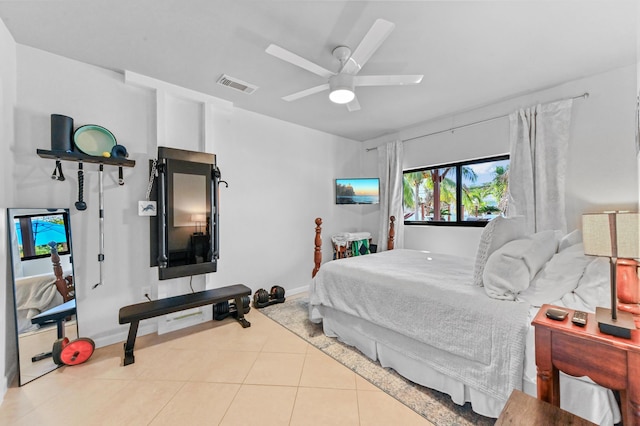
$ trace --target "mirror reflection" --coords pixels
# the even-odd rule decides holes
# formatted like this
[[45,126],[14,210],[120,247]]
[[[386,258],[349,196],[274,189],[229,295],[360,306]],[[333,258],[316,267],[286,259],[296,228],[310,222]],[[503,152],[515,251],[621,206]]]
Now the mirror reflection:
[[72,340],[77,338],[76,306],[72,259],[72,248],[70,226],[70,218],[68,209],[8,209],[9,244],[11,251],[12,270],[19,374],[19,382],[21,386],[57,368],[51,356],[52,347],[57,339],[66,337]]
[[167,216],[173,218],[173,227],[169,228],[170,236],[168,243],[168,266],[176,266],[202,263],[209,260],[210,239],[207,200],[207,183],[205,175],[177,173],[173,173],[173,211]]

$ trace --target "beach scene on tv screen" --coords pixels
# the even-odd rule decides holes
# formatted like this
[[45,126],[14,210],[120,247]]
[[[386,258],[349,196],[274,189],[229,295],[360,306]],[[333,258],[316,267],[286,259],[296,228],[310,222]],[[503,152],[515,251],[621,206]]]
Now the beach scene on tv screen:
[[336,179],[336,204],[375,204],[379,203],[379,180],[376,178],[358,178],[354,179]]

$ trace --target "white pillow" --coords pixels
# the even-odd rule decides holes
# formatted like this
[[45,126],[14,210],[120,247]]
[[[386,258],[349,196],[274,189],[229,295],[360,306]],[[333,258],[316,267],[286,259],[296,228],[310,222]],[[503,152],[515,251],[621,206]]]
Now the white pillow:
[[481,235],[477,251],[474,272],[474,285],[483,286],[483,273],[487,260],[492,253],[508,242],[525,236],[527,234],[526,229],[526,224],[524,216],[505,217],[501,216],[497,216],[486,225]]
[[583,304],[585,308],[578,308],[590,312],[594,312],[597,306],[606,307],[611,307],[610,278],[610,264],[609,259],[602,257],[587,256],[591,260],[587,265],[583,275],[580,279],[576,289],[562,297],[562,301],[568,306],[576,308]]
[[558,248],[558,253],[568,248],[577,244],[582,243],[582,233],[578,228],[561,238]]
[[517,299],[538,307],[545,303],[552,303],[558,300],[575,289],[584,273],[586,267],[592,260],[592,258],[584,255],[583,244],[575,244],[555,254],[535,277],[528,288],[518,295]]
[[507,243],[492,254],[487,261],[483,273],[483,281],[486,293],[492,298],[504,300],[515,300],[518,294],[529,287],[530,283],[543,266],[555,254],[558,244],[557,234],[551,230],[537,233],[528,237],[511,241]]

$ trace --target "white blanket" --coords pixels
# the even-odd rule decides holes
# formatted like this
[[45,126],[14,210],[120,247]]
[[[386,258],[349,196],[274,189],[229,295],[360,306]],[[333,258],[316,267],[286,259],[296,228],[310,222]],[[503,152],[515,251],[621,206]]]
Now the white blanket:
[[52,307],[61,304],[63,300],[55,285],[56,279],[55,274],[44,274],[15,279],[15,294],[16,312],[18,320],[18,332],[21,333],[37,327],[30,323],[31,318]]
[[398,249],[365,256],[343,259],[325,263],[310,285],[310,319],[318,323],[322,318],[320,306],[326,306],[362,318],[375,324],[416,340],[421,351],[421,359],[434,369],[505,402],[513,389],[522,389],[523,360],[528,319],[528,304],[488,298],[483,288],[473,285],[473,259],[440,254]]

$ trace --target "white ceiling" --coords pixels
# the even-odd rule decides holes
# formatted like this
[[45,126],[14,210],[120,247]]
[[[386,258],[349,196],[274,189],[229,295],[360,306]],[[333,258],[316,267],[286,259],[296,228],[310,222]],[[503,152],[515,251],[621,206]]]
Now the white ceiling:
[[[16,42],[117,71],[128,70],[231,101],[238,107],[352,139],[365,140],[438,117],[553,86],[575,79],[635,63],[638,7],[635,0],[437,1],[330,1],[162,0],[25,0],[0,2],[0,16]],[[339,65],[330,53],[338,44],[355,48],[378,17],[395,23],[395,29],[358,74],[425,74],[418,86],[356,88],[361,111],[348,112],[345,106],[330,103],[326,91],[290,103],[280,98],[325,82],[323,78],[264,53],[271,42],[335,72]],[[222,73],[260,87],[250,95],[215,84]]]

